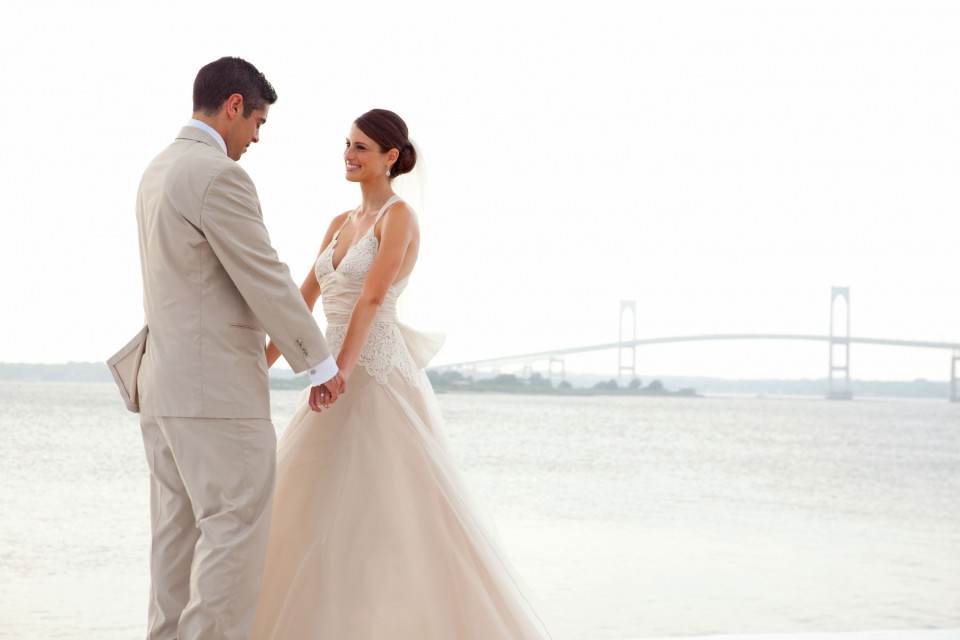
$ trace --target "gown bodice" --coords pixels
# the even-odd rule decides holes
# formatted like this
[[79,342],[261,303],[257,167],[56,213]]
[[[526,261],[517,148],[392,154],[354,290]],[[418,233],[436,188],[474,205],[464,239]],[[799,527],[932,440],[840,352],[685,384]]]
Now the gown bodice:
[[[332,240],[319,256],[315,266],[315,274],[321,286],[323,309],[328,325],[347,325],[379,248],[379,243],[374,231],[377,224],[388,207],[400,200],[395,195],[385,204],[376,217],[374,223],[362,237],[349,249],[335,268],[333,262],[333,254],[339,238],[340,230],[336,232]],[[389,322],[397,320],[397,300],[409,281],[408,276],[390,287],[377,313],[376,321]]]
[[[376,225],[389,207],[401,199],[393,195],[380,210],[372,226],[343,256],[339,265],[333,266],[333,256],[340,234],[338,230],[329,244],[320,254],[315,265],[315,274],[320,285],[322,305],[327,324],[327,342],[334,356],[339,354],[354,307],[361,293],[367,276],[379,250],[379,242],[375,234]],[[378,310],[358,362],[363,367],[382,384],[386,383],[386,376],[396,369],[414,386],[418,386],[420,381],[419,370],[425,367],[442,343],[442,337],[417,332],[398,321],[397,306],[399,296],[407,286],[410,275],[390,286]]]

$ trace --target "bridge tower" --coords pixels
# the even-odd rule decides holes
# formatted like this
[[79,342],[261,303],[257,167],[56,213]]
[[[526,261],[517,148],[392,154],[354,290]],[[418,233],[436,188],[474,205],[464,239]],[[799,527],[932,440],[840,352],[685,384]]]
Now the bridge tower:
[[[565,363],[561,356],[551,355],[548,361],[548,377],[552,383],[555,376],[558,376],[560,382],[565,382]],[[559,370],[555,371],[554,367],[555,363],[559,366]]]
[[950,398],[950,402],[960,402],[960,384],[958,384],[958,374],[960,374],[960,348],[956,348],[952,350],[951,367]]
[[[829,352],[829,372],[828,399],[852,400],[852,390],[850,380],[850,295],[849,287],[832,287],[831,295],[830,314]],[[841,322],[842,335],[837,335],[836,329],[837,321],[835,304],[838,297],[843,299],[843,313],[845,317]],[[842,373],[842,378],[835,377],[836,373]]]
[[[631,380],[636,377],[636,347],[633,343],[628,346],[624,345],[625,340],[632,343],[636,340],[636,305],[634,300],[621,300],[620,309],[619,343],[618,350],[618,379],[622,378],[624,373],[628,373]],[[629,312],[629,319],[625,318]]]

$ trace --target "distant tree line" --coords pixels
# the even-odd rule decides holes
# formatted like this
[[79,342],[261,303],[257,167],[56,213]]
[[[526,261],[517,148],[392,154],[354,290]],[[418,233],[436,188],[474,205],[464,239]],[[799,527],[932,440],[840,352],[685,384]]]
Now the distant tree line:
[[694,389],[683,389],[677,392],[667,391],[660,380],[654,380],[647,387],[643,387],[640,378],[633,378],[625,387],[621,387],[615,379],[599,382],[588,388],[575,388],[567,381],[560,381],[555,387],[550,379],[538,372],[534,372],[527,378],[522,378],[512,374],[499,374],[492,377],[476,380],[455,370],[437,371],[428,369],[427,374],[434,389],[438,391],[477,391],[514,393],[586,395],[683,395],[692,396],[696,394]]

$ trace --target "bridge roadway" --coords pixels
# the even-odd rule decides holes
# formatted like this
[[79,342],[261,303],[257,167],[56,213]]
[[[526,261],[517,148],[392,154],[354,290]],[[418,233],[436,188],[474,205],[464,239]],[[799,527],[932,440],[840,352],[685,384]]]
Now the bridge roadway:
[[[812,341],[831,342],[830,336],[795,334],[708,334],[703,335],[668,337],[635,340],[553,350],[460,362],[439,364],[431,368],[449,368],[529,362],[548,359],[574,354],[615,349],[625,347],[672,343],[712,341],[761,340],[801,341]],[[863,344],[949,350],[960,350],[960,343],[956,343],[853,337],[847,339],[834,337],[833,342],[841,344],[847,341],[852,344]]]

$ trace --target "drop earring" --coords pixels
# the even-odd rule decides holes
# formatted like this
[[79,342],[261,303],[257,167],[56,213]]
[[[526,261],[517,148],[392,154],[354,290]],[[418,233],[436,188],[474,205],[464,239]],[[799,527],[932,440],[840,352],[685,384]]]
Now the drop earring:
[[391,173],[390,168],[388,167],[386,172],[386,176],[389,177],[390,177]]

